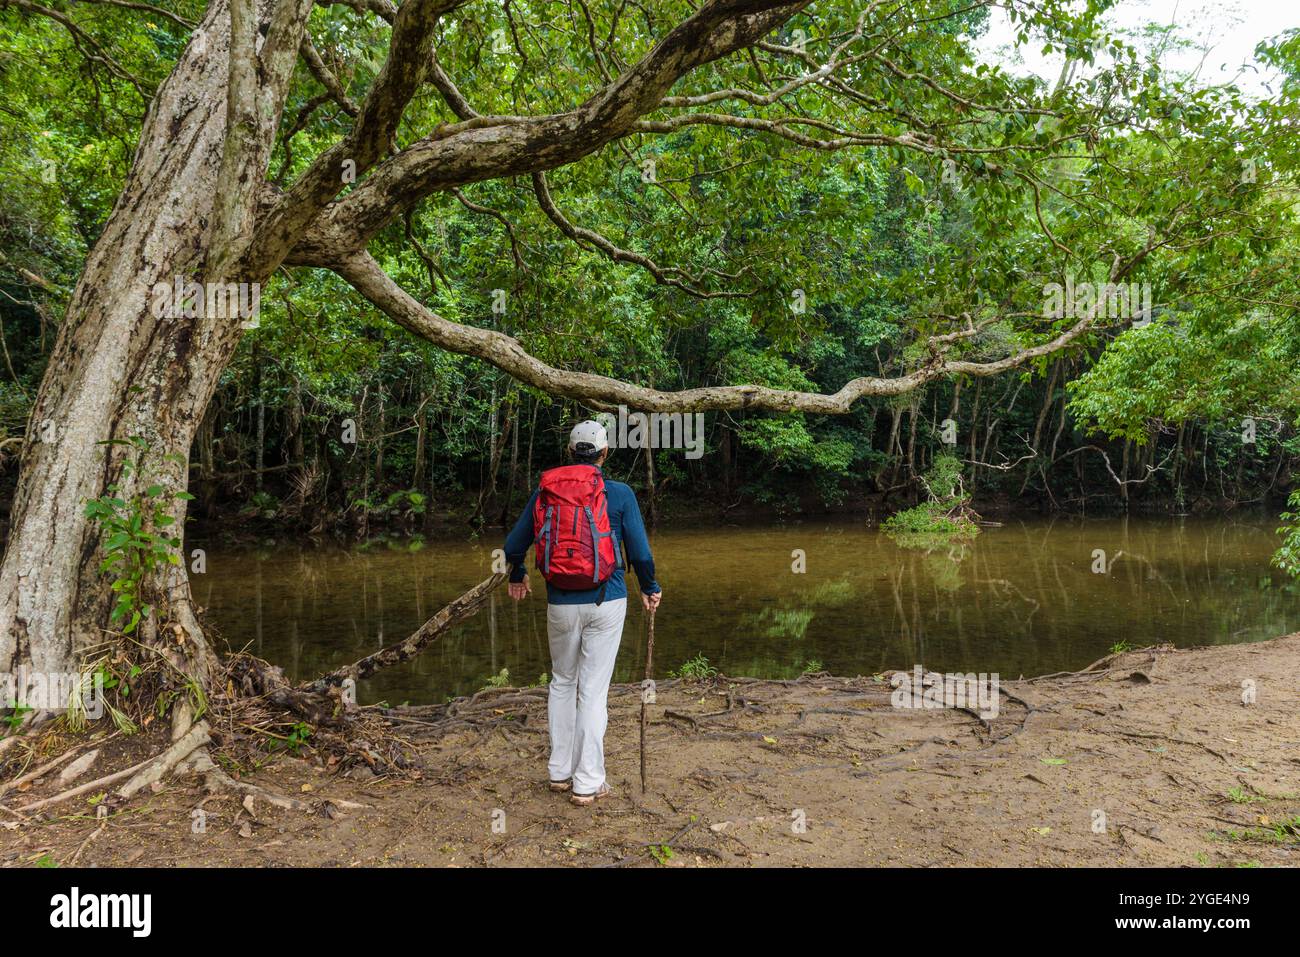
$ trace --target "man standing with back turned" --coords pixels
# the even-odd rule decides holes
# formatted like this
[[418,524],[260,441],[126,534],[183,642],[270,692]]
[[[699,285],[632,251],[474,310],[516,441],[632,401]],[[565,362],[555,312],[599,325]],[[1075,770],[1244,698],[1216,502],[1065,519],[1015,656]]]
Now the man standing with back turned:
[[604,738],[607,721],[607,695],[622,634],[627,598],[622,556],[623,547],[640,583],[642,605],[649,611],[657,607],[663,594],[654,577],[654,564],[636,496],[627,484],[605,480],[601,468],[609,453],[606,429],[596,421],[583,421],[572,430],[568,447],[574,464],[544,471],[537,489],[507,537],[504,550],[510,567],[509,596],[518,601],[532,593],[524,563],[529,546],[536,546],[536,563],[547,583],[547,624],[552,666],[549,688],[548,716],[551,744],[549,775],[551,791],[572,791],[571,802],[586,807],[611,793],[605,781]]

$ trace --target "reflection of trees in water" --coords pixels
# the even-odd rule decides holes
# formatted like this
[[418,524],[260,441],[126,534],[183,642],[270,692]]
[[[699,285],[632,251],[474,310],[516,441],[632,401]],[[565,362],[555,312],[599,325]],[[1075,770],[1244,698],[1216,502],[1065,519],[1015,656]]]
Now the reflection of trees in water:
[[742,612],[736,625],[737,633],[768,639],[782,639],[802,642],[807,636],[818,609],[836,608],[850,605],[860,598],[860,590],[847,572],[836,578],[818,582],[810,587],[806,585],[778,597],[778,607],[766,607],[757,612]]
[[808,604],[814,606],[840,606],[853,602],[859,593],[846,573],[845,575],[833,580],[818,583],[814,588],[805,591],[806,597],[802,599]]
[[[1006,552],[982,543],[942,543],[927,549],[894,550],[895,564],[887,576],[892,596],[893,616],[888,625],[895,650],[895,659],[937,667],[994,670],[990,662],[1007,654],[1009,647],[1039,657],[1030,647],[1038,640],[1034,618],[1048,600],[1044,595],[1064,586],[1057,569],[1045,569],[1036,564],[1036,551],[1041,551],[1041,542],[1026,541],[1015,562],[1007,561]],[[1061,648],[1046,641],[1048,653],[1057,654]],[[1033,575],[1032,581],[1023,578],[1025,571]]]
[[958,591],[962,585],[960,570],[961,563],[967,556],[970,550],[968,545],[956,545],[946,549],[944,553],[928,552],[923,557],[924,565],[935,587],[950,595]]
[[810,628],[819,610],[845,607],[860,599],[861,592],[849,574],[845,573],[836,578],[800,588],[796,592],[783,594],[778,600],[778,607],[766,607],[757,612],[747,612],[740,615],[736,630],[739,635],[766,641],[780,640],[789,643],[786,657],[772,655],[766,646],[756,646],[753,656],[739,656],[732,650],[728,651],[727,661],[729,673],[766,677],[795,678],[811,665],[822,665],[825,659],[819,654],[819,646],[828,639],[838,647],[844,643],[845,635],[824,635],[821,642],[810,639]]
[[778,638],[799,641],[805,637],[815,614],[813,609],[805,607],[787,607],[778,609],[766,608],[758,613],[747,613],[742,616],[741,628],[745,632],[770,639]]
[[[1117,640],[1208,644],[1271,637],[1294,629],[1297,585],[1267,565],[1274,543],[1271,528],[1188,522],[1059,519],[990,529],[971,545],[908,552],[869,530],[759,533],[762,554],[786,555],[795,543],[816,559],[811,574],[759,576],[766,586],[745,591],[722,589],[743,566],[686,561],[693,539],[662,542],[664,572],[676,572],[679,585],[668,587],[671,604],[659,618],[666,667],[701,651],[730,673],[792,678],[813,658],[840,673],[867,673],[919,663],[942,670],[997,670],[1009,676],[1068,670],[1097,659]],[[310,547],[208,552],[208,575],[195,576],[195,592],[233,648],[248,648],[296,675],[322,672],[399,639],[474,581],[489,562],[486,546],[432,541],[418,554],[389,546],[360,552]],[[409,665],[362,692],[365,700],[440,700],[447,694],[478,690],[474,683],[506,666],[515,680],[533,682],[548,662],[544,598],[538,589],[530,602],[516,605],[499,592],[492,605]],[[634,680],[644,665],[644,618],[632,602],[618,664],[619,680]],[[1093,549],[1105,549],[1109,575],[1091,573]]]
[[[1012,661],[1027,674],[1087,664],[1120,638],[1145,645],[1173,639],[1185,645],[1271,637],[1293,626],[1291,598],[1300,588],[1267,569],[1267,549],[1273,544],[1255,528],[1238,529],[1236,535],[1224,526],[1173,530],[1165,522],[1114,520],[1086,522],[1054,521],[1045,525],[1014,525],[975,544],[959,575],[955,564],[901,559],[889,576],[894,612],[892,624],[900,643],[920,659],[927,654],[964,666],[996,658]],[[1095,549],[1105,551],[1108,574],[1093,574]],[[954,578],[967,584],[959,600],[943,601],[944,595],[955,598]]]

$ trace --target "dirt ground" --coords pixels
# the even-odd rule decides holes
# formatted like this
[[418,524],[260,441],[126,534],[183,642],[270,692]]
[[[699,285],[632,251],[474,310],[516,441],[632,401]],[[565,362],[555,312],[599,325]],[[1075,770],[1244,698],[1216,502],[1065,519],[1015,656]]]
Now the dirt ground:
[[[0,796],[0,864],[60,866],[816,866],[1289,866],[1300,862],[1300,638],[1299,634],[1260,643],[1189,650],[1155,648],[1111,657],[1078,674],[1002,683],[1001,713],[987,725],[971,711],[893,708],[887,675],[844,678],[816,675],[789,682],[726,678],[661,684],[650,712],[647,795],[639,790],[639,693],[634,685],[613,688],[606,748],[612,796],[591,809],[578,808],[545,787],[545,700],[538,691],[524,703],[505,689],[490,722],[417,745],[424,762],[420,780],[358,779],[330,773],[310,755],[278,757],[243,779],[304,803],[293,811],[232,794],[205,795],[194,775],[170,778],[96,820],[91,794],[24,815],[21,808],[70,786],[50,775]],[[86,780],[128,764],[132,758],[105,750]],[[1256,691],[1255,703],[1243,704],[1243,682]]]

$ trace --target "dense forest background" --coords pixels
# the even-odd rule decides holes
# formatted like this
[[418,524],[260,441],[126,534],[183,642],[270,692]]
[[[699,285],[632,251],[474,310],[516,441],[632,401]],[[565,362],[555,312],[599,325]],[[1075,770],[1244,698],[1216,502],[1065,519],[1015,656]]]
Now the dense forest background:
[[[389,273],[448,318],[514,333],[545,328],[530,344],[546,360],[667,389],[748,382],[831,393],[856,376],[896,374],[906,367],[918,277],[956,282],[1006,269],[1006,238],[990,253],[984,236],[998,229],[954,170],[899,151],[876,150],[847,163],[740,136],[687,129],[651,144],[653,173],[642,156],[614,149],[555,176],[550,186],[572,219],[610,215],[637,224],[638,242],[671,262],[721,235],[730,261],[781,272],[807,294],[807,309],[773,302],[775,281],[754,297],[695,297],[561,235],[540,209],[527,181],[495,181],[432,198],[371,247]],[[1024,371],[989,379],[941,381],[895,399],[863,399],[845,416],[707,413],[705,455],[690,460],[679,450],[616,452],[608,472],[636,487],[655,519],[851,511],[883,516],[922,497],[921,478],[941,454],[957,456],[975,509],[1192,512],[1262,504],[1276,511],[1295,483],[1294,339],[1289,305],[1219,327],[1177,321],[1157,292],[1153,323],[1105,331]],[[282,270],[263,292],[257,325],[246,333],[191,450],[191,520],[235,530],[237,522],[359,537],[385,530],[427,534],[442,526],[502,522],[523,504],[540,470],[559,462],[570,425],[595,411],[545,396],[479,360],[448,353],[401,330],[331,274]],[[0,180],[0,502],[6,514],[28,416],[69,293],[126,174],[149,91],[165,73],[186,34],[182,22],[100,7],[76,29],[0,9]],[[285,115],[294,132],[272,162],[272,176],[282,183],[300,169],[292,144],[330,141],[348,121],[336,104],[302,92]],[[352,10],[314,13],[327,60],[343,78],[367,71],[365,24]],[[1295,94],[1289,85],[1263,108],[1232,97],[1236,109],[1269,110],[1268,122],[1290,122]],[[1225,95],[1187,80],[1180,90],[1189,108],[1223,109]],[[1297,40],[1285,35],[1261,54],[1290,78]],[[1283,184],[1289,172],[1262,164],[1241,185]],[[99,49],[113,68],[92,70],[78,54]],[[1062,177],[1094,175],[1062,161]],[[1294,220],[1278,245],[1294,249]]]

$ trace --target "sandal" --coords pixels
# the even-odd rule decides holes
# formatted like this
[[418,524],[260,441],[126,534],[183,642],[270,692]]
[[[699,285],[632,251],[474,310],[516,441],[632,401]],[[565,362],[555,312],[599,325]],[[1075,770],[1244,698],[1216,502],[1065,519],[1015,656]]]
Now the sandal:
[[567,779],[561,781],[549,780],[549,788],[551,792],[561,793],[570,791],[572,787],[571,779]]
[[605,798],[612,794],[611,789],[606,784],[602,784],[599,790],[593,794],[584,794],[573,793],[570,797],[570,802],[577,806],[591,806],[595,801]]

